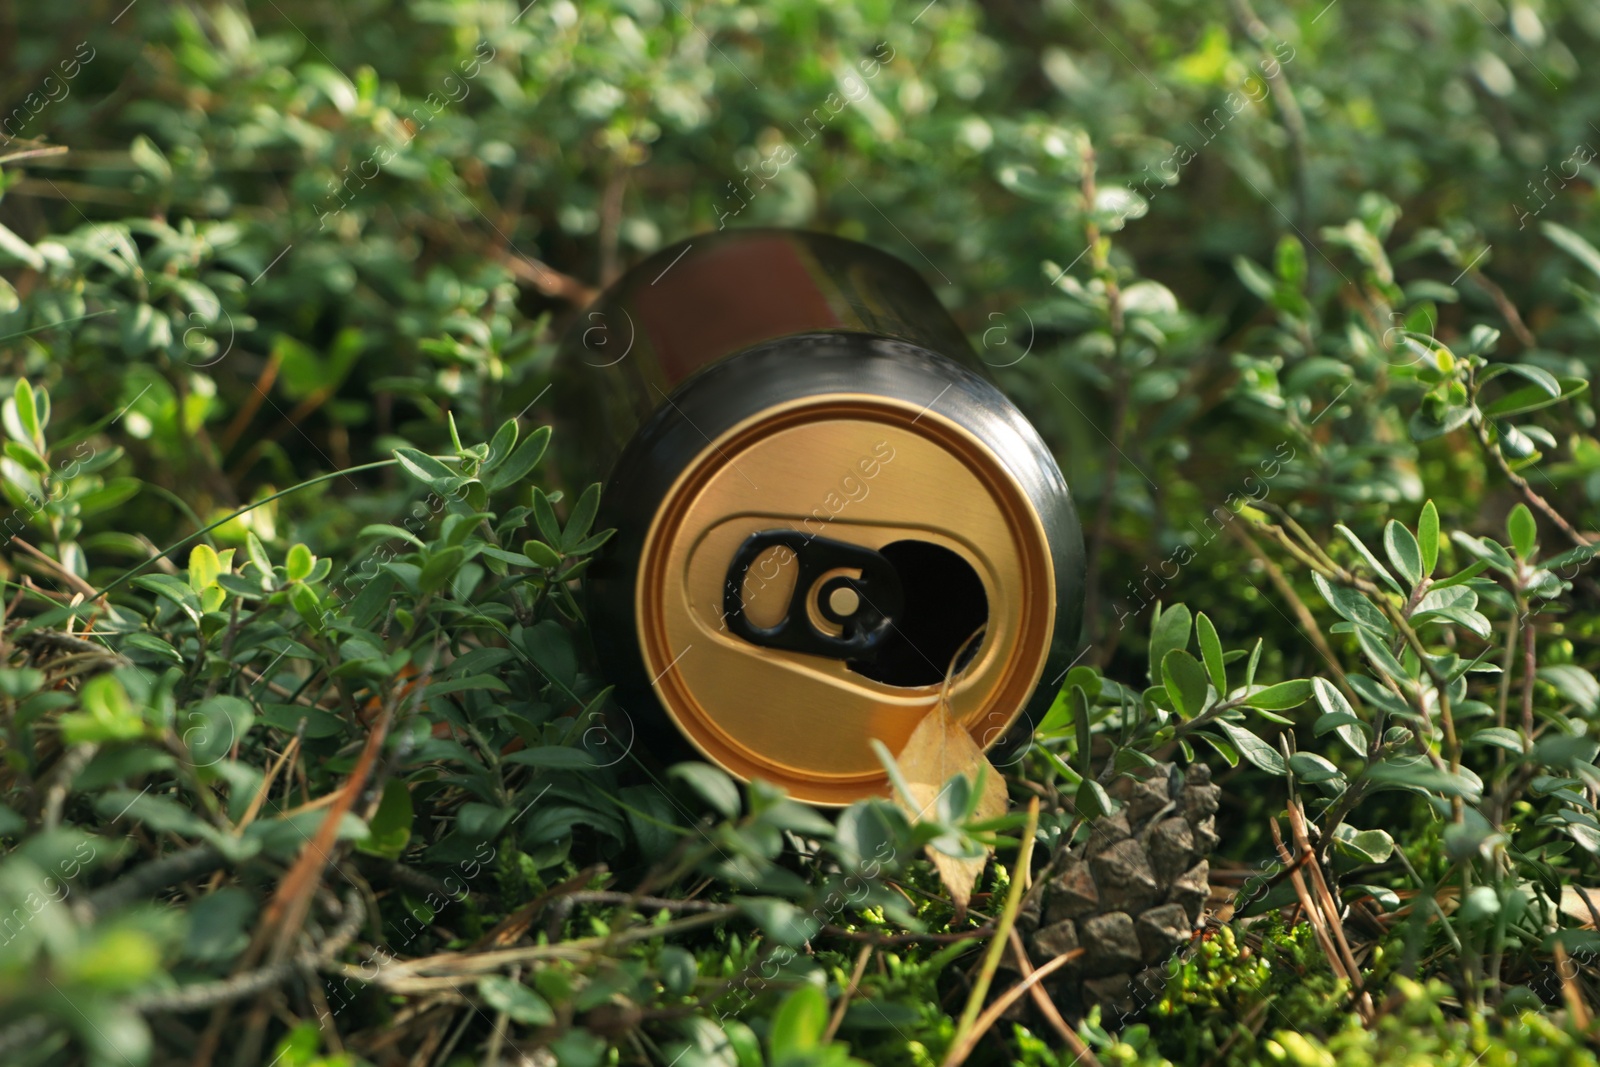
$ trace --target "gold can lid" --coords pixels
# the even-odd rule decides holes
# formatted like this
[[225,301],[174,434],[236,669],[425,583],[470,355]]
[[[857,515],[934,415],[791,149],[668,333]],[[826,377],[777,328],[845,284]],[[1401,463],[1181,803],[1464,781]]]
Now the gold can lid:
[[[770,407],[710,440],[674,481],[648,529],[639,563],[635,611],[645,669],[660,703],[704,756],[740,778],[763,778],[807,802],[836,806],[889,791],[888,777],[870,743],[874,738],[896,753],[939,700],[956,651],[980,628],[983,636],[965,653],[948,695],[954,713],[982,748],[997,742],[1024,707],[1044,668],[1056,615],[1056,586],[1045,529],[1028,496],[996,454],[970,431],[927,407],[880,395],[837,393],[811,396]],[[726,595],[731,562],[754,535],[783,530],[877,552],[894,563],[905,600],[883,656],[859,661],[754,644],[730,628]],[[796,589],[795,550],[777,544],[745,569],[737,600],[754,625],[769,626],[802,597],[808,620],[825,633],[863,606],[848,566],[810,578],[808,589]]]

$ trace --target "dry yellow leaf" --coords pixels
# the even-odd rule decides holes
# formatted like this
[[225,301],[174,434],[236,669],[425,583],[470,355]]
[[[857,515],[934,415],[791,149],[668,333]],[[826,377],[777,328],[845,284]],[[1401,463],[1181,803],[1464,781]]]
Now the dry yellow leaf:
[[[981,768],[986,768],[982,792],[974,818],[980,822],[1004,816],[1009,803],[1001,774],[989,762],[983,752],[954,715],[947,700],[943,699],[923,718],[895,759],[911,794],[909,798],[896,791],[896,802],[914,821],[926,817],[934,811],[941,792],[952,777],[960,773],[975,784]],[[961,914],[965,912],[976,881],[987,862],[988,854],[970,860],[951,856],[930,845],[925,849]]]

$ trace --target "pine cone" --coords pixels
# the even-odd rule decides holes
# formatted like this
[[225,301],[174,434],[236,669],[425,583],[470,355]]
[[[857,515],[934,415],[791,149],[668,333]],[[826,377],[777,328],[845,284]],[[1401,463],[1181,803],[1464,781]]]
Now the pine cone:
[[1097,1004],[1108,1022],[1143,1008],[1159,994],[1164,981],[1163,963],[1197,928],[1208,893],[1208,857],[1219,841],[1213,826],[1220,788],[1210,783],[1209,767],[1197,763],[1184,772],[1171,763],[1145,769],[1138,777],[1120,777],[1107,791],[1121,804],[1116,813],[1091,821],[1088,838],[1058,851],[1044,874],[1045,884],[1018,919],[1035,966],[1080,947],[1085,953],[1046,980],[1046,989],[1064,1016],[1078,1017]]

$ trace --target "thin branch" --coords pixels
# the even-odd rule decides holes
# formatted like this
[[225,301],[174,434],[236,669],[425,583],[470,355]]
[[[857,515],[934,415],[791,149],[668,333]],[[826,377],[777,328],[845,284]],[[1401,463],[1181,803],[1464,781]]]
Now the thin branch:
[[1515,305],[1500,286],[1487,277],[1480,269],[1473,268],[1468,271],[1468,276],[1489,294],[1519,342],[1526,348],[1534,348],[1537,344],[1535,337],[1524,321]]
[[340,953],[353,940],[365,918],[365,908],[357,891],[352,889],[344,898],[344,915],[339,924],[316,948],[304,951],[296,957],[217,981],[194,984],[177,989],[144,994],[130,999],[127,1004],[140,1012],[188,1012],[217,1006],[260,994],[280,984],[301,969],[324,964]]
[[[1040,807],[1037,797],[1029,801],[1026,821],[1004,908],[999,918],[996,934],[992,940],[942,1067],[955,1067],[965,1061],[981,1036],[999,1015],[992,1007],[985,1017],[989,1021],[980,1027],[978,1016],[1003,953],[1020,907],[1025,877],[1022,872],[1029,870],[1038,823]],[[1040,979],[1053,966],[1045,965],[996,1001],[1008,1005]],[[1063,955],[1050,963],[1059,967],[1067,957]]]
[[[1312,897],[1300,870],[1295,868],[1290,877],[1302,909],[1311,925],[1319,945],[1328,961],[1335,978],[1347,981],[1353,980],[1327,929],[1325,916]],[[1268,820],[1272,837],[1281,859],[1287,866],[1293,863],[1293,856],[1284,841],[1276,817]]]
[[[948,1065],[962,1064],[980,1038],[994,1025],[1015,1002],[1050,975],[1083,955],[1086,950],[1079,948],[1057,957],[1042,965],[1016,985],[1003,992],[978,1018],[969,1034],[966,1047],[952,1050],[951,1057],[944,1062]],[[1098,1062],[1090,1054],[1088,1058],[1081,1061],[1088,1067],[1098,1067]],[[961,1057],[954,1058],[958,1050]]]
[[[1478,418],[1475,422],[1475,432],[1482,446],[1499,471],[1513,486],[1530,506],[1541,513],[1578,547],[1586,547],[1592,543],[1591,539],[1579,531],[1567,520],[1519,474],[1513,470],[1496,443],[1490,440],[1487,418]],[[1472,399],[1476,400],[1476,388],[1474,387]]]
[[1349,683],[1344,671],[1315,618],[1276,563],[1269,557],[1248,531],[1231,522],[1225,526],[1232,534],[1266,570],[1273,585],[1283,597],[1296,617],[1303,631],[1321,656],[1333,675],[1335,683],[1344,695],[1354,703],[1359,697]]
[[1040,983],[1027,981],[1036,970],[1017,931],[1014,927],[1009,933],[1010,946],[1029,993],[1036,1007],[1055,1030],[1080,1063],[1088,1067],[1100,1067],[1099,1062],[1082,1039],[1067,1023]]
[[88,894],[85,904],[92,914],[105,915],[150,898],[163,889],[220,868],[226,863],[226,858],[214,845],[202,844],[144,863],[116,880]]
[[828,1024],[821,1039],[821,1044],[825,1046],[832,1041],[842,1022],[848,1006],[856,991],[872,954],[876,950],[872,945],[863,946],[857,957],[849,983],[843,991],[833,1011]]
[[[1321,864],[1313,857],[1307,865],[1318,904],[1324,912],[1331,938],[1349,975],[1354,988],[1358,991],[1357,1008],[1365,1022],[1370,1023],[1374,1016],[1373,1004],[1369,993],[1365,990],[1360,971],[1344,933],[1338,903],[1332,893],[1324,876]],[[1298,798],[1291,798],[1288,810],[1291,832],[1297,847],[1303,854],[1312,854],[1304,812]]]
[[579,308],[589,305],[598,295],[598,291],[575,278],[555,270],[539,260],[517,254],[508,250],[500,250],[495,253],[497,261],[512,273],[518,281],[532,286],[545,296],[563,300]]

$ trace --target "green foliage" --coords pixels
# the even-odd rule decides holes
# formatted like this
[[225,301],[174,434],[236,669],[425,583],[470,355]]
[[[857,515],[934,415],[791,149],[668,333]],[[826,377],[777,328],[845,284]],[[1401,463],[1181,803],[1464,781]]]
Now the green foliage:
[[[1483,1062],[1565,1064],[1593,1062],[1581,1039],[1533,1010],[1510,1010],[1502,1020],[1462,1019],[1451,1014],[1452,991],[1441,981],[1420,984],[1402,977],[1394,980],[1392,1006],[1371,1028],[1338,1007],[1344,990],[1316,966],[1319,952],[1307,926],[1292,931],[1273,924],[1256,950],[1240,943],[1228,927],[1170,966],[1167,990],[1149,1010],[1147,1020],[1113,1035],[1092,1018],[1079,1029],[1100,1062],[1146,1067],[1201,1063],[1244,1065],[1266,1063],[1310,1067],[1375,1067],[1426,1062],[1467,1066]],[[1068,1067],[1074,1056],[1053,1050],[1035,1036],[1018,1027],[1019,1064]]]
[[[1142,1019],[1089,1019],[1079,1030],[1102,1063],[1589,1062],[1567,996],[1596,1005],[1595,937],[1569,890],[1600,879],[1600,659],[1589,531],[1600,527],[1600,456],[1592,391],[1600,299],[1592,141],[1600,19],[1583,3],[1248,4],[771,4],[278,2],[26,7],[10,36],[0,158],[0,487],[7,503],[0,672],[0,1059],[26,1064],[188,1062],[209,1041],[219,1062],[382,1063],[384,1039],[457,1065],[532,1051],[561,1063],[930,1064],[942,1060],[1007,877],[997,870],[959,919],[921,856],[927,844],[965,855],[1021,823],[974,826],[960,789],[915,826],[884,800],[826,816],[703,764],[665,760],[594,670],[576,584],[604,542],[592,456],[581,453],[551,357],[593,288],[668,241],[727,225],[805,225],[873,242],[922,268],[996,377],[1042,430],[1073,485],[1090,544],[1089,643],[1009,775],[1013,797],[1041,796],[1040,857],[1113,808],[1113,777],[1174,756],[1223,766],[1223,867],[1247,870],[1234,923],[1180,955],[1163,998]],[[1363,954],[1377,1019],[1363,1025],[1307,927],[1274,919],[1297,899],[1269,832],[1289,804],[1302,811]],[[972,1060],[1073,1063],[1050,1028],[1034,1019],[990,1031]]]

